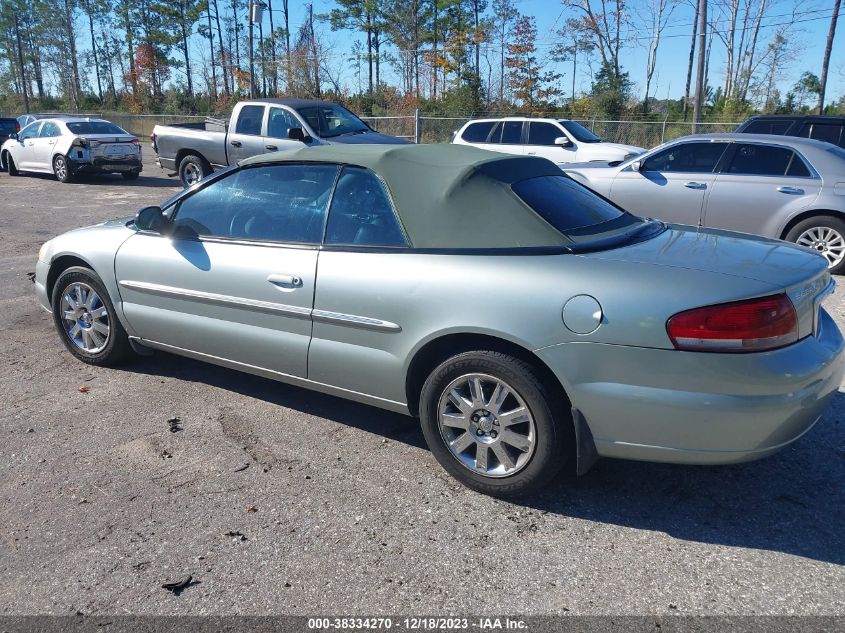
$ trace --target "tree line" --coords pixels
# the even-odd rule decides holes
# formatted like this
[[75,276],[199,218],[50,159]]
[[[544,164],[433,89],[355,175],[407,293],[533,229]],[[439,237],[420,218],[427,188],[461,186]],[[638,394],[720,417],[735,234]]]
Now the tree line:
[[[535,16],[523,14],[514,0],[336,0],[322,13],[309,4],[294,25],[289,0],[263,0],[257,12],[248,0],[3,0],[0,9],[0,109],[12,111],[30,107],[43,110],[202,113],[226,112],[235,101],[249,95],[317,97],[340,100],[365,113],[398,112],[421,108],[427,112],[447,114],[561,111],[619,117],[688,117],[696,93],[694,60],[701,59],[703,115],[712,117],[741,116],[751,111],[772,112],[810,110],[845,111],[845,99],[825,101],[825,88],[841,0],[825,0],[813,5],[785,0],[549,0],[549,9],[561,14],[552,31],[540,37]],[[669,37],[689,40],[689,61],[683,98],[661,100],[656,94],[660,77],[659,52]],[[802,59],[807,25],[828,20],[830,27],[824,61]],[[634,48],[646,53],[643,85],[635,87],[625,63]],[[821,72],[805,71],[783,95],[779,88],[786,78],[812,62]],[[578,75],[590,77],[586,91],[575,85]],[[694,17],[680,19],[683,8]],[[715,49],[720,61],[710,62]]]

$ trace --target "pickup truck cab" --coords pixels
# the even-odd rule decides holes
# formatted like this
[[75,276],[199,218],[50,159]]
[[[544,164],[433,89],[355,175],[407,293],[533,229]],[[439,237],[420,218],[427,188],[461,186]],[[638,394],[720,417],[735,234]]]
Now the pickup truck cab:
[[234,165],[246,158],[261,154],[327,144],[403,144],[405,140],[375,132],[355,115],[338,104],[316,100],[271,98],[243,101],[236,104],[229,121],[209,119],[202,123],[189,123],[155,127],[150,138],[158,156],[157,163],[161,168],[177,174],[185,187],[190,186],[219,168]]

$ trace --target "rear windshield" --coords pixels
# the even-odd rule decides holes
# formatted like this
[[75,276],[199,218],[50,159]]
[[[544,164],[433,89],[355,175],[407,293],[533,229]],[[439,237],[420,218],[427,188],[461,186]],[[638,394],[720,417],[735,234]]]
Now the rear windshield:
[[642,224],[642,220],[625,212],[568,177],[555,175],[530,178],[513,184],[512,189],[517,196],[557,230],[576,242],[585,241],[626,230],[634,225]]
[[127,134],[127,132],[112,123],[104,121],[91,121],[89,122],[70,122],[66,124],[68,129],[75,134]]
[[7,135],[16,132],[16,120],[12,119],[6,120],[0,120],[0,133]]

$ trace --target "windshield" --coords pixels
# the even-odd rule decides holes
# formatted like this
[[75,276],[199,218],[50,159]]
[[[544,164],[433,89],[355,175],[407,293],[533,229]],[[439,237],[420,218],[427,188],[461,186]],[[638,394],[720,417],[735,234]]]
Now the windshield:
[[356,116],[341,106],[328,104],[324,105],[303,107],[297,110],[319,136],[323,138],[330,138],[345,134],[365,132],[369,130],[368,126]]
[[66,124],[68,129],[75,134],[129,134],[114,124],[106,121],[89,121],[87,122],[69,122]]
[[602,139],[595,135],[582,125],[574,121],[568,120],[560,120],[559,123],[578,141],[588,143],[598,143],[602,142]]
[[511,188],[523,202],[561,233],[576,243],[582,243],[639,232],[645,223],[643,220],[624,211],[568,177],[555,175],[536,177],[514,183]]

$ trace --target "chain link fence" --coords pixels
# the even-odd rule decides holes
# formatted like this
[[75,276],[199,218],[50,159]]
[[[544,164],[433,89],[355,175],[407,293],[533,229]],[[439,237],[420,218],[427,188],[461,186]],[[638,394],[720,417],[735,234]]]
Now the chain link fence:
[[[675,138],[693,133],[693,123],[681,121],[607,120],[594,117],[574,119],[606,141],[621,143],[650,148]],[[400,137],[417,143],[448,143],[454,132],[475,117],[430,116],[418,112],[410,115],[366,116],[360,117],[374,129],[382,133]],[[154,114],[135,114],[120,112],[99,112],[74,116],[91,116],[109,120],[145,140],[151,133],[155,125],[163,125],[201,121],[205,120],[206,116]],[[700,122],[697,129],[701,133],[734,131],[740,122]]]

